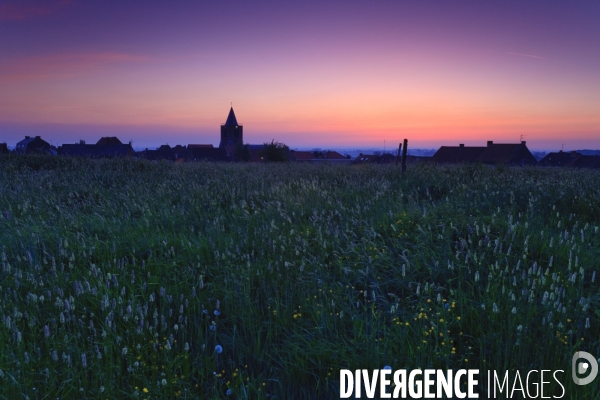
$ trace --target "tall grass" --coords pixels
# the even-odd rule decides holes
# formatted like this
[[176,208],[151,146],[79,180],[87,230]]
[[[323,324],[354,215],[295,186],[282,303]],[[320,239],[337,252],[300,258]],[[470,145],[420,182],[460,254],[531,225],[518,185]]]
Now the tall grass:
[[[569,398],[591,398],[599,393],[597,383],[578,388],[570,378],[571,356],[579,349],[600,356],[599,277],[595,277],[600,254],[600,172],[578,170],[416,165],[403,177],[395,167],[304,165],[169,164],[127,160],[87,160],[61,158],[6,156],[0,159],[0,253],[0,398],[162,398],[337,398],[340,369],[418,368],[519,370],[562,369],[561,381]],[[555,384],[549,392],[561,391]]]

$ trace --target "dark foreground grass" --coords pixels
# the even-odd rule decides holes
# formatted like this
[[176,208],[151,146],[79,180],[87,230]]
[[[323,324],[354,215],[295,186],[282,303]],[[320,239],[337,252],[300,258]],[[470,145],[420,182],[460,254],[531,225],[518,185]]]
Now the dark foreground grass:
[[[338,398],[340,369],[471,368],[523,374],[531,370],[565,370],[557,375],[568,399],[597,397],[600,379],[580,388],[571,381],[571,356],[580,349],[600,357],[599,282],[595,275],[600,257],[600,172],[529,168],[493,168],[482,166],[413,166],[404,177],[393,167],[304,165],[160,164],[128,160],[86,160],[40,157],[5,157],[0,160],[0,243],[3,261],[0,273],[0,399],[126,398],[241,398],[245,399]],[[553,380],[545,386],[545,395],[560,395],[563,389]]]

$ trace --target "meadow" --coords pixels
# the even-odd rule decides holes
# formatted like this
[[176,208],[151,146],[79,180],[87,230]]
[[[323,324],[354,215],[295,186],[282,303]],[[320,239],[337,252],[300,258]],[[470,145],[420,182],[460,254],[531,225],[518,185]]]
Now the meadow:
[[[600,171],[504,167],[411,165],[403,176],[395,166],[261,165],[196,163],[182,165],[131,160],[88,160],[38,156],[0,157],[0,399],[175,399],[338,399],[340,369],[470,368],[518,371],[560,369],[566,398],[592,399],[600,393],[600,378],[586,386],[576,386],[571,379],[571,357],[577,349],[600,356],[600,276],[596,276],[600,259]],[[546,378],[546,396],[563,391],[555,381]]]

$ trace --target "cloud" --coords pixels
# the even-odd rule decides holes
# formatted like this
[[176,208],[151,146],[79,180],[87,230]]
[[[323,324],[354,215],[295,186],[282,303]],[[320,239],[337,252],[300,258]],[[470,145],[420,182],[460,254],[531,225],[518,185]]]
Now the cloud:
[[43,2],[35,1],[15,1],[6,3],[0,5],[0,21],[21,21],[49,14],[71,3],[71,0],[62,0],[58,1],[47,1]]
[[65,54],[25,57],[10,60],[0,65],[0,84],[26,81],[68,78],[94,72],[116,64],[147,61],[148,57],[139,55],[119,53],[104,52],[102,53]]

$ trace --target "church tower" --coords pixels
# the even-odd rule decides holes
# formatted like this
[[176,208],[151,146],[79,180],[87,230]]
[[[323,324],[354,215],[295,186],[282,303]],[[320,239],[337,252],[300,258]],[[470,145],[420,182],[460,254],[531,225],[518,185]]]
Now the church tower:
[[225,149],[229,160],[235,160],[235,150],[237,146],[243,145],[243,126],[239,125],[236,118],[232,106],[226,121],[224,125],[221,125],[221,139],[219,147]]

